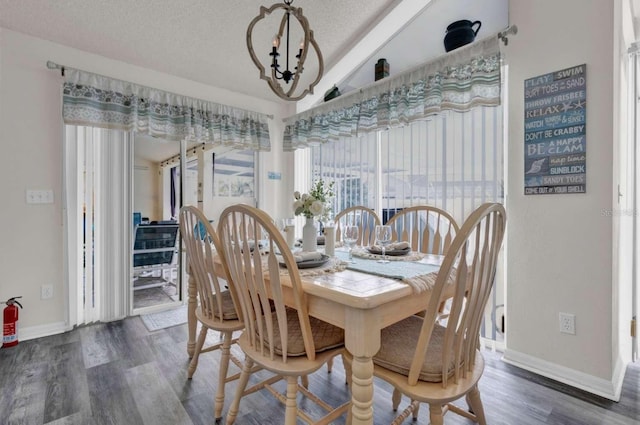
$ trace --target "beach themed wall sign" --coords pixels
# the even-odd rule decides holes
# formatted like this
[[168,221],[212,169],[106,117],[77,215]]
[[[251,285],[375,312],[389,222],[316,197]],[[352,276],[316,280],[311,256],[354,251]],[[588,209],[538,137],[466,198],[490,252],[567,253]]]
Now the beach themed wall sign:
[[524,175],[524,195],[586,193],[586,64],[576,66],[525,80],[524,85],[525,94],[524,99],[525,126]]

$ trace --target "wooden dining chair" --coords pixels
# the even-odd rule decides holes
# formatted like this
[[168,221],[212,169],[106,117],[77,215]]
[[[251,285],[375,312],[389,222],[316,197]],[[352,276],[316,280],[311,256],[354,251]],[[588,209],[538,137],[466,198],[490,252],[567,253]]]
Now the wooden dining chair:
[[409,243],[412,251],[416,251],[429,254],[444,255],[447,251],[459,229],[459,227],[455,220],[450,214],[443,210],[433,206],[422,205],[405,208],[393,215],[386,224],[392,227],[393,235],[393,241],[405,241]]
[[[319,369],[327,360],[344,351],[344,330],[309,316],[306,296],[295,259],[284,238],[265,212],[247,205],[233,205],[224,210],[219,221],[219,232],[232,283],[235,288],[246,327],[237,342],[245,354],[245,361],[235,397],[229,409],[226,424],[230,425],[235,422],[241,398],[262,389],[266,389],[286,405],[284,425],[295,425],[297,416],[309,424],[329,424],[348,410],[349,402],[334,409],[322,401],[317,403],[329,413],[316,421],[296,405],[298,391],[315,403],[319,399],[303,385],[298,384],[298,380]],[[246,388],[254,363],[276,375],[250,387]],[[250,234],[263,236],[263,247],[260,253],[250,248],[255,243]],[[287,382],[286,395],[281,394],[273,387],[274,383],[283,379]]]
[[[193,206],[183,206],[180,211],[180,229],[187,256],[190,274],[193,274],[197,290],[198,304],[195,314],[201,328],[196,344],[194,353],[188,368],[188,378],[191,379],[196,370],[200,354],[219,349],[221,353],[218,376],[218,384],[215,398],[214,411],[216,422],[221,420],[225,394],[225,383],[239,378],[240,372],[227,377],[230,359],[240,368],[242,365],[241,361],[231,354],[230,346],[238,340],[233,338],[233,332],[245,328],[240,311],[237,307],[237,301],[234,286],[230,284],[228,290],[218,278],[214,270],[216,266],[215,256],[221,253],[220,241],[216,232],[204,214],[197,208]],[[222,335],[222,341],[207,347],[203,347],[209,330],[219,331]],[[228,277],[228,271],[223,257],[217,261],[217,267],[223,267],[223,275]]]
[[[450,410],[483,425],[487,425],[478,387],[484,368],[484,360],[479,348],[479,332],[486,304],[493,286],[498,256],[502,243],[507,215],[501,204],[486,203],[482,205],[469,216],[451,244],[430,292],[429,304],[424,317],[414,316],[383,329],[381,333],[381,348],[373,359],[375,376],[387,381],[397,390],[411,399],[411,404],[394,420],[393,425],[401,424],[411,413],[416,419],[419,403],[428,403],[431,425],[443,425],[443,414]],[[448,294],[453,294],[451,310],[445,325],[438,321],[438,306]],[[469,412],[450,403],[463,397],[467,399]],[[397,409],[400,398],[393,398],[393,408]],[[347,352],[344,357],[347,363],[353,361]]]
[[366,246],[374,244],[375,234],[375,226],[382,224],[378,216],[373,209],[363,206],[352,206],[341,211],[335,216],[336,234],[336,241],[341,241],[341,233],[346,225],[357,225],[359,228],[359,237],[356,244],[360,246]]
[[[434,255],[445,255],[455,236],[459,230],[459,226],[451,215],[447,212],[434,206],[422,205],[401,209],[388,220],[387,225],[392,226],[392,241],[405,241],[410,244],[411,250]],[[440,317],[446,317],[447,299],[439,307]],[[393,398],[399,397],[397,391]]]

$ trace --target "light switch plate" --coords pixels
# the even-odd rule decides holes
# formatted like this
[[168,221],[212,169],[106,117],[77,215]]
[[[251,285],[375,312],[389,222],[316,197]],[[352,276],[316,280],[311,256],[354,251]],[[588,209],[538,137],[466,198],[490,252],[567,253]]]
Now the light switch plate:
[[53,194],[53,190],[34,190],[30,189],[26,191],[26,204],[50,204],[54,202]]

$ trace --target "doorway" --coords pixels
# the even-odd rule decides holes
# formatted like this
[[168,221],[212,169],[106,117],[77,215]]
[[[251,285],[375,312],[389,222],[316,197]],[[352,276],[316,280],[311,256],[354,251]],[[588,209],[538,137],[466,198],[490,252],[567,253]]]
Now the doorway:
[[182,142],[169,142],[128,132],[77,126],[65,126],[65,254],[69,288],[69,321],[72,326],[101,321],[119,320],[130,315],[151,313],[181,306],[186,298],[186,259],[182,251],[177,219],[181,205],[197,205],[215,222],[222,208],[233,203],[256,204],[255,178],[258,158],[254,151],[237,151],[226,147]]
[[186,280],[181,266],[183,261],[180,254],[180,241],[177,217],[186,195],[194,190],[193,179],[184,179],[181,170],[181,147],[183,142],[165,141],[146,136],[136,135],[134,143],[132,191],[133,225],[131,289],[132,295],[132,314],[140,314],[153,312],[181,305],[184,298],[183,284]]

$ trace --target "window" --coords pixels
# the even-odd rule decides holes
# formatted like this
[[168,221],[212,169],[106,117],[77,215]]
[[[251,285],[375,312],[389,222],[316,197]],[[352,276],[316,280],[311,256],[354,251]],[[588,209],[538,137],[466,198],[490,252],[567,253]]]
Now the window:
[[168,175],[172,166],[175,171],[176,177],[175,181],[180,181],[181,173],[178,164],[179,154],[162,162],[166,168],[164,172],[164,191],[167,200],[163,205],[168,215],[169,201],[169,194],[172,189],[175,193],[175,200],[182,199],[182,205],[198,205],[209,218],[217,220],[221,212],[229,205],[237,203],[256,205],[258,196],[256,182],[258,153],[250,150],[240,150],[230,147],[198,144],[190,147],[186,150],[187,160],[183,179],[185,184],[182,196],[179,185],[172,185]]
[[336,198],[333,204],[335,213],[349,207],[357,205],[366,205],[374,209],[376,202],[377,156],[377,137],[375,133],[371,133],[363,137],[342,139],[338,142],[326,144],[312,148],[312,173],[314,180],[323,179],[335,182],[334,190]]
[[214,166],[213,181],[214,196],[255,198],[255,157],[256,155],[254,151],[246,151],[230,150],[230,151],[219,153],[214,153]]
[[448,112],[405,126],[368,134],[358,138],[346,138],[334,143],[327,143],[311,149],[313,179],[323,179],[335,182],[336,194],[334,213],[351,206],[362,205],[375,209],[384,223],[400,209],[416,205],[432,205],[449,211],[460,224],[476,208],[484,202],[502,202],[504,198],[503,139],[502,107],[477,107],[466,113]]

